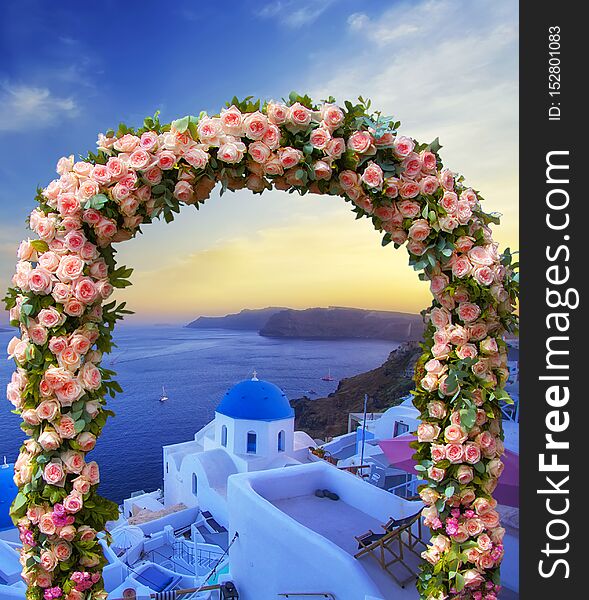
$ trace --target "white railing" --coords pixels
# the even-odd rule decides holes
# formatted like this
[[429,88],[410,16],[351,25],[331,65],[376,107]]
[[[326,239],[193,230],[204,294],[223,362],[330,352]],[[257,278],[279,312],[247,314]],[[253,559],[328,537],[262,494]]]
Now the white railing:
[[416,496],[418,493],[417,489],[420,484],[425,482],[412,475],[407,475],[408,479],[406,481],[396,485],[388,489],[389,492],[403,498],[410,498]]

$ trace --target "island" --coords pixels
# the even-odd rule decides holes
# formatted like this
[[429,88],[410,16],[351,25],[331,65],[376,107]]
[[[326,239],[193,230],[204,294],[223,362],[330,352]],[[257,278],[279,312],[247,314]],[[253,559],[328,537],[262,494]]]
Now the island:
[[389,311],[381,311],[339,307],[329,307],[327,308],[311,308],[303,310],[295,310],[289,309],[277,312],[271,316],[260,330],[262,336],[286,338],[328,339],[380,339],[401,342],[421,339],[424,327],[421,315]]
[[238,313],[230,314],[223,316],[201,316],[195,320],[187,324],[186,327],[191,328],[202,328],[206,329],[215,328],[235,330],[252,330],[259,331],[267,322],[270,317],[279,312],[286,310],[284,307],[267,307],[260,309],[243,309]]
[[348,415],[352,412],[363,412],[364,394],[368,395],[367,408],[369,412],[381,412],[400,403],[405,396],[414,388],[413,373],[416,362],[423,352],[417,342],[405,342],[392,352],[381,366],[367,372],[343,379],[339,383],[336,390],[326,397],[313,399],[306,397],[290,400],[295,412],[295,428],[306,432],[315,439],[325,439],[347,433]]
[[295,309],[280,307],[268,307],[260,309],[245,309],[237,313],[220,316],[202,316],[185,326],[191,328],[215,328],[235,330],[253,330],[266,337],[315,339],[379,339],[399,342],[419,340],[423,334],[423,321],[421,315],[390,311],[383,311],[331,306],[324,308]]

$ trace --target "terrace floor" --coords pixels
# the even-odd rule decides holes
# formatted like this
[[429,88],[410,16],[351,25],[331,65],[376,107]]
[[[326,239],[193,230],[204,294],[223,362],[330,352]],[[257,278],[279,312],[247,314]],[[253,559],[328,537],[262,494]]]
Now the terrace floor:
[[[342,501],[333,501],[326,498],[319,498],[313,495],[304,495],[276,500],[271,502],[280,510],[304,526],[331,541],[352,556],[358,551],[357,543],[354,537],[362,534],[370,529],[376,533],[382,532],[381,522],[373,517]],[[414,579],[407,583],[406,588],[401,588],[389,574],[383,570],[372,556],[366,554],[358,560],[379,589],[384,600],[416,600],[418,595],[414,585]],[[421,561],[419,557],[405,550],[405,561],[416,572]],[[406,580],[409,576],[408,572],[401,564],[395,564],[390,568],[399,580]],[[500,596],[501,600],[516,600],[519,596],[514,591],[504,588]],[[426,529],[423,537],[429,537]]]

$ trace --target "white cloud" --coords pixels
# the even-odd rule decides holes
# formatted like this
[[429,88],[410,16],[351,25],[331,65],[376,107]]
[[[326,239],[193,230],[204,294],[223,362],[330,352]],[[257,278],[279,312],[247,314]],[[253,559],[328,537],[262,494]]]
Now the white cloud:
[[267,4],[257,12],[258,16],[265,18],[273,18],[278,20],[282,24],[292,28],[298,28],[316,21],[336,0],[276,0]]
[[517,237],[518,161],[518,21],[517,4],[509,0],[471,2],[467,0],[423,0],[419,2],[396,4],[376,17],[358,11],[348,18],[347,44],[339,44],[337,62],[332,55],[318,58],[315,69],[310,71],[306,88],[312,97],[322,98],[331,94],[341,101],[355,98],[360,94],[373,100],[373,108],[400,119],[403,133],[427,142],[439,135],[443,147],[442,154],[445,164],[465,175],[467,181],[482,192],[488,209],[505,213],[504,223],[497,236],[502,243],[513,243]]
[[30,86],[22,84],[13,84],[6,82],[0,85],[0,131],[17,131],[27,128],[36,128],[50,126],[58,122],[63,118],[72,117],[77,114],[77,105],[72,97],[56,97],[48,88]]

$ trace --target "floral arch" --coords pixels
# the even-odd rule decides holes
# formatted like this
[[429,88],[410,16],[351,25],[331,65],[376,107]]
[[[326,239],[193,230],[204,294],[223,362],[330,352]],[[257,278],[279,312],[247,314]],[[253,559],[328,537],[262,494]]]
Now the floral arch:
[[105,399],[121,391],[111,371],[100,365],[103,355],[111,350],[114,325],[127,312],[124,305],[108,300],[115,288],[127,287],[132,270],[116,264],[114,244],[130,239],[155,217],[170,222],[183,204],[199,207],[219,181],[223,191],[247,188],[258,194],[272,187],[290,192],[338,195],[350,204],[357,218],[367,217],[383,235],[382,245],[406,246],[411,264],[421,279],[430,281],[433,303],[423,314],[427,324],[422,356],[416,367],[414,401],[422,416],[415,448],[418,466],[428,483],[421,488],[424,521],[433,533],[417,585],[422,598],[494,598],[498,590],[503,535],[492,494],[502,470],[503,437],[499,404],[508,375],[504,334],[518,327],[514,309],[519,286],[509,250],[500,255],[488,225],[499,222],[496,215],[483,213],[480,195],[442,165],[437,140],[425,145],[397,133],[399,122],[370,110],[370,102],[363,99],[338,107],[333,98],[318,103],[294,93],[283,103],[233,99],[217,116],[188,116],[163,126],[157,114],[136,131],[124,125],[98,136],[98,150],[75,162],[73,155],[57,161],[58,178],[39,191],[28,224],[37,237],[21,242],[15,274],[5,300],[12,324],[21,330],[7,348],[17,367],[6,391],[28,437],[14,466],[19,491],[10,510],[22,541],[23,575],[30,599],[105,599],[101,573],[105,560],[97,537],[117,514],[116,505],[98,495],[99,465],[87,458],[110,415]]

